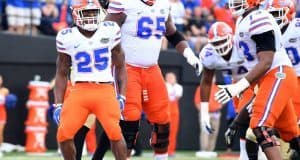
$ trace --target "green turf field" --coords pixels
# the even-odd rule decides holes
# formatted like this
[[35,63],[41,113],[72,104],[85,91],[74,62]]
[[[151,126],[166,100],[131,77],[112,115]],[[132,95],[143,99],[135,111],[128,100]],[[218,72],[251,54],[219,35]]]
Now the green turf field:
[[[6,155],[2,158],[0,158],[2,160],[62,160],[62,156],[61,158],[57,153],[52,152],[48,152],[44,155],[28,155],[25,153],[12,153],[4,154]],[[215,160],[237,160],[237,158],[218,158],[212,159],[196,158],[195,156],[195,152],[189,151],[181,151],[177,153],[175,158],[169,159],[172,160]],[[148,152],[144,152],[142,157],[133,157],[132,160],[151,160],[152,158],[152,153]],[[112,160],[114,159],[110,151],[105,158],[104,160]],[[92,158],[87,156],[82,159],[83,160],[89,160]]]

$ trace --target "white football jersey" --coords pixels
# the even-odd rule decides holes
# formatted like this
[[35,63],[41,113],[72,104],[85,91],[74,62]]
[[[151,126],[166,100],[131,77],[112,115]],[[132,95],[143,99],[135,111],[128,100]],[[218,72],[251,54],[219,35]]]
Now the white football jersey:
[[162,37],[166,30],[165,22],[166,22],[170,11],[170,7],[169,0],[159,0],[155,1],[154,5],[150,6],[145,4],[140,0],[117,0],[109,4],[108,13],[120,13],[122,12],[127,15],[126,19],[121,28],[122,35],[121,40],[122,47],[125,53],[125,57],[126,63],[130,64],[135,66],[146,67],[152,66],[157,64],[162,42]]
[[203,66],[206,68],[213,70],[220,70],[222,71],[224,75],[228,75],[232,77],[234,80],[238,80],[245,76],[245,74],[249,72],[248,71],[245,65],[245,61],[246,61],[243,55],[239,54],[238,55],[237,48],[234,44],[231,55],[232,54],[229,60],[230,61],[227,61],[219,55],[211,44],[208,44],[204,46],[199,55],[202,61]]
[[284,48],[285,48],[288,55],[298,76],[300,76],[300,18],[295,18],[289,25],[288,27],[282,36],[283,37],[283,41],[282,43]]
[[254,66],[258,63],[258,58],[256,48],[256,43],[251,38],[252,36],[261,34],[270,31],[274,31],[276,52],[275,52],[272,65],[270,70],[282,65],[292,66],[290,61],[281,43],[282,38],[280,29],[275,20],[271,14],[264,10],[255,10],[250,13],[244,17],[240,16],[236,23],[236,28],[235,35],[237,42],[239,52],[244,54],[244,55],[247,60],[247,66],[248,70],[252,70]]
[[72,61],[72,82],[81,81],[86,81],[109,82],[113,82],[113,78],[111,68],[111,51],[120,41],[121,35],[119,26],[114,22],[109,21],[105,21],[100,23],[99,27],[92,37],[88,38],[80,33],[77,27],[62,29],[57,35],[56,39],[56,43],[57,51],[63,53],[67,54],[71,57]]

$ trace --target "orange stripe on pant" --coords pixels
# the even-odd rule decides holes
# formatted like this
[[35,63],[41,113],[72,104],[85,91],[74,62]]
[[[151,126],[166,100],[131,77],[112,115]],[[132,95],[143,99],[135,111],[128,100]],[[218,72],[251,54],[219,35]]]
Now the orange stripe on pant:
[[177,140],[177,136],[179,125],[179,109],[178,100],[174,101],[171,101],[169,105],[170,109],[170,118],[171,116],[170,123],[170,131],[169,140],[168,153],[169,155],[173,155],[175,153]]
[[112,84],[104,84],[82,83],[78,83],[72,86],[69,93],[68,98],[64,101],[62,109],[60,122],[57,133],[57,140],[60,142],[71,139],[73,139],[74,136],[79,129],[86,122],[87,118],[90,113],[94,113],[104,129],[108,136],[110,140],[120,140],[122,137],[120,126],[119,127],[120,113],[119,104],[116,98],[114,88]]
[[152,123],[164,124],[168,123],[170,118],[169,115],[168,104],[169,102],[168,95],[164,80],[160,69],[158,65],[153,66],[148,68],[135,67],[127,64],[126,66],[127,70],[128,77],[126,97],[126,102],[124,110],[122,113],[125,120],[130,121],[135,121],[140,119],[143,110],[147,116],[148,120]]
[[290,141],[294,137],[298,136],[298,131],[297,120],[296,116],[292,102],[292,97],[296,91],[297,84],[297,80],[295,72],[292,67],[284,66],[280,66],[270,71],[259,80],[258,85],[258,90],[256,98],[254,102],[252,115],[250,125],[251,129],[262,126],[273,128],[276,128],[280,133],[282,139],[286,141]]

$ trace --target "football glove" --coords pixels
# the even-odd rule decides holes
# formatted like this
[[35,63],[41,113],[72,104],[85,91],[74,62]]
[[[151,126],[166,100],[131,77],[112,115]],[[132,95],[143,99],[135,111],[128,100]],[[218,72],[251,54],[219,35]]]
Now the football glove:
[[211,126],[210,123],[210,118],[208,110],[209,106],[209,103],[207,102],[201,102],[200,114],[202,115],[200,115],[201,119],[201,127],[202,131],[203,131],[208,134],[212,134],[214,130]]
[[238,131],[238,126],[234,120],[229,126],[225,133],[225,141],[227,145],[227,146],[231,146],[233,142],[235,136],[237,135]]
[[247,80],[246,78],[241,79],[241,80],[234,84],[226,85],[219,85],[217,86],[221,89],[215,94],[215,100],[220,103],[222,104],[226,104],[229,101],[234,97],[241,93],[243,91],[247,88],[248,88],[250,84]]
[[195,56],[195,55],[191,48],[187,47],[189,48],[185,48],[183,54],[183,55],[186,59],[189,64],[194,67],[196,71],[196,75],[199,76],[200,76],[201,72],[202,72],[203,68],[202,64],[199,58]]
[[123,112],[124,108],[126,99],[126,97],[122,95],[118,95],[117,98],[119,102],[121,112],[122,110]]
[[57,125],[60,123],[60,117],[62,106],[62,104],[55,104],[55,108],[53,112],[53,117],[52,117],[54,121]]

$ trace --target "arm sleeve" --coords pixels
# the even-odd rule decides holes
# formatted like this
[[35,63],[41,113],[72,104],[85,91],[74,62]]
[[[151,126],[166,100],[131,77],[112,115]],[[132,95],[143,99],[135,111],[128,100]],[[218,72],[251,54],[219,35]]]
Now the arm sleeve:
[[274,52],[276,51],[275,44],[275,39],[273,31],[269,31],[258,35],[254,35],[251,37],[254,42],[255,40],[257,53],[261,52],[262,51],[274,51]]

